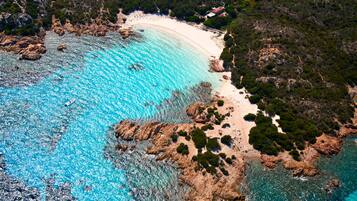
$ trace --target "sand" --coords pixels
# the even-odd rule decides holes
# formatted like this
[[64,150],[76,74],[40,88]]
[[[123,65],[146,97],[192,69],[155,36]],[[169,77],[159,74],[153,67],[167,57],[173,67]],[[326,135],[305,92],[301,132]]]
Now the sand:
[[218,59],[224,47],[223,36],[225,35],[218,31],[215,32],[204,30],[202,26],[190,24],[171,18],[167,16],[148,14],[144,14],[140,11],[136,11],[127,16],[126,26],[132,26],[135,28],[139,28],[152,27],[173,34],[173,36],[178,37],[188,43],[195,47],[204,53],[208,56],[214,56]]

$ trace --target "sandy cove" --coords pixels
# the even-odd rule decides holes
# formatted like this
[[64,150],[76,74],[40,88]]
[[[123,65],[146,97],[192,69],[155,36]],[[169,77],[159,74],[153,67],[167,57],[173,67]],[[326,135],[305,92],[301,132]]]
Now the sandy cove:
[[[145,27],[158,29],[184,41],[195,47],[209,58],[219,58],[224,47],[223,34],[218,31],[215,32],[206,30],[203,25],[191,24],[186,23],[167,16],[149,14],[145,14],[140,11],[136,11],[127,16],[125,26],[131,26],[135,28],[141,28]],[[249,113],[257,114],[258,110],[257,105],[250,103],[248,99],[249,95],[244,89],[238,89],[230,82],[231,73],[229,72],[218,73],[227,79],[220,79],[220,87],[214,90],[213,95],[225,100],[225,103],[231,105],[229,106],[235,109],[228,123],[232,124],[229,132],[235,133],[231,136],[240,141],[235,144],[247,156],[259,157],[259,153],[249,144],[249,132],[251,128],[255,126],[254,122],[245,121],[243,117]]]
[[[244,196],[239,191],[239,187],[244,177],[245,171],[245,159],[247,156],[252,157],[260,157],[259,152],[255,151],[249,143],[248,135],[250,130],[256,124],[253,122],[247,122],[242,118],[249,113],[257,113],[258,109],[256,105],[250,103],[248,99],[249,95],[243,89],[239,90],[231,84],[229,72],[218,73],[222,76],[220,85],[213,93],[212,102],[208,104],[198,103],[194,103],[187,109],[187,113],[191,118],[194,123],[180,124],[169,124],[157,122],[149,122],[142,124],[135,121],[127,120],[122,121],[115,127],[116,135],[119,139],[140,141],[143,140],[150,140],[153,145],[147,149],[147,153],[157,155],[157,160],[169,160],[174,162],[181,170],[180,180],[191,187],[186,199],[189,200],[206,200],[225,199],[232,200],[234,199],[243,200]],[[141,12],[135,12],[127,16],[126,26],[136,29],[151,28],[157,29],[189,44],[205,55],[209,58],[219,58],[224,46],[223,35],[219,32],[208,31],[197,25],[195,26],[164,16],[145,14]],[[172,142],[172,136],[177,134],[181,130],[186,131],[190,136],[190,132],[196,128],[201,128],[206,125],[212,125],[212,130],[209,129],[204,132],[208,138],[217,138],[221,148],[220,153],[224,153],[227,158],[236,158],[230,164],[220,157],[220,162],[224,165],[217,169],[217,174],[211,174],[205,169],[199,166],[192,158],[198,154],[198,150],[195,145],[192,139],[188,141],[185,137],[179,136],[177,142]],[[218,113],[225,116],[224,120],[217,125],[214,117],[210,119],[206,118],[208,108],[215,108]],[[177,147],[182,143],[188,146],[189,155],[183,155],[177,152]],[[224,135],[228,135],[232,137],[232,142],[230,147],[221,143],[219,139]],[[118,151],[125,150],[126,145],[118,144]],[[218,106],[217,100],[224,100],[224,106]],[[220,168],[224,168],[229,174],[228,176],[223,174]],[[207,150],[203,147],[202,154]],[[218,155],[218,151],[213,153]]]
[[144,13],[140,11],[136,11],[127,16],[126,26],[132,26],[137,28],[148,27],[148,28],[152,27],[168,33],[175,37],[177,37],[186,42],[197,48],[197,50],[201,51],[209,56],[219,57],[224,47],[223,36],[222,32],[218,31],[213,32],[213,31],[204,30],[203,25],[191,24],[177,20],[168,16],[148,14],[144,14]]

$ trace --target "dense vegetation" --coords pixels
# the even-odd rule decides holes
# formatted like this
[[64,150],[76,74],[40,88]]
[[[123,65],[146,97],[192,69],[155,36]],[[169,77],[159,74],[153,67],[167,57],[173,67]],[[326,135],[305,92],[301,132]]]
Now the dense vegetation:
[[[5,15],[1,16],[0,25],[0,33],[2,30],[5,34],[26,35],[32,35],[36,34],[39,30],[40,25],[36,20],[38,13],[38,3],[32,0],[27,0],[23,6],[21,3],[17,3],[11,0],[5,0],[0,3],[0,14],[7,13],[11,15]],[[22,13],[21,7],[27,9],[27,14]]]
[[250,132],[250,143],[257,149],[268,154],[276,154],[280,151],[287,150],[297,159],[299,154],[295,149],[304,149],[306,142],[314,143],[316,136],[322,133],[335,134],[341,124],[349,122],[353,114],[353,109],[346,85],[355,85],[357,81],[356,32],[356,14],[357,6],[356,1],[350,0],[341,1],[333,0],[329,1],[315,0],[299,1],[277,0],[271,1],[263,0],[250,4],[250,8],[239,12],[237,18],[231,23],[225,36],[226,46],[221,56],[225,63],[225,68],[232,71],[232,80],[238,88],[244,87],[253,95],[248,99],[253,103],[257,103],[260,109],[265,111],[272,116],[276,114],[280,116],[279,124],[286,134],[280,134],[269,118],[260,113],[255,120],[258,125]]
[[[227,26],[237,14],[235,1],[226,0],[224,1],[197,0],[178,0],[174,1],[164,0],[85,0],[81,1],[77,0],[64,0],[42,1],[36,1],[32,0],[22,1],[7,0],[4,2],[0,3],[0,12],[6,12],[12,14],[22,13],[20,6],[24,9],[24,12],[30,15],[35,20],[30,27],[36,27],[31,34],[35,33],[34,31],[38,31],[38,27],[42,26],[48,29],[51,25],[51,19],[53,15],[60,19],[64,23],[66,19],[70,20],[74,24],[78,23],[82,24],[91,22],[94,19],[98,18],[105,21],[116,22],[116,15],[121,8],[126,15],[133,11],[137,10],[141,10],[147,13],[154,13],[174,16],[181,20],[191,21],[197,23],[205,22],[206,25],[215,28],[221,28]],[[226,5],[226,10],[227,14],[224,16],[216,16],[206,21],[205,16],[213,7],[223,6],[221,5]],[[7,29],[9,33],[13,34],[16,32],[10,32],[11,29]],[[36,2],[42,2],[39,4]],[[19,32],[18,34],[23,34]]]
[[183,155],[188,155],[189,153],[189,151],[188,146],[183,143],[179,143],[181,144],[177,147],[177,152]]

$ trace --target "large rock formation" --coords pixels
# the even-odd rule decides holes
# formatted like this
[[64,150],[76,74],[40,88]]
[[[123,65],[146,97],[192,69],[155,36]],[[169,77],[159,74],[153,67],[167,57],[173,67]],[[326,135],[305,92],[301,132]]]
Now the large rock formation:
[[10,51],[21,55],[21,59],[32,60],[36,60],[41,58],[41,54],[44,54],[46,51],[42,38],[35,36],[30,37],[28,36],[23,37],[15,36],[0,34],[0,50]]
[[[204,171],[200,171],[196,162],[192,160],[190,156],[179,154],[176,149],[178,143],[172,143],[171,136],[179,130],[184,130],[188,131],[193,128],[193,124],[170,124],[155,122],[151,122],[141,125],[133,121],[125,120],[119,123],[115,128],[115,130],[117,137],[126,140],[145,140],[150,139],[153,145],[147,149],[147,153],[158,155],[158,160],[168,159],[174,162],[181,170],[180,181],[192,187],[185,200],[203,201],[220,200],[244,200],[244,197],[236,190],[244,176],[244,169],[245,165],[241,159],[236,159],[231,165],[225,168],[230,172],[230,176],[224,176],[221,172],[217,172],[217,175],[212,175]],[[119,145],[120,149],[123,145]]]
[[177,130],[178,126],[174,124],[169,124],[157,122],[153,122],[147,123],[143,125],[142,126],[135,122],[127,120],[123,120],[115,127],[115,131],[117,135],[117,137],[120,137],[125,140],[140,140],[138,141],[146,140],[160,133],[164,130],[168,130],[168,132],[173,133]]
[[263,154],[261,156],[261,161],[263,165],[269,168],[275,168],[278,163],[280,162],[283,164],[284,168],[291,170],[293,175],[296,176],[304,175],[305,176],[314,176],[318,174],[319,172],[317,168],[316,168],[314,164],[316,160],[319,156],[318,152],[313,148],[311,147],[307,147],[303,152],[301,156],[301,160],[299,161],[294,160],[287,152],[282,153],[277,156],[271,156]]
[[[194,144],[191,134],[192,130],[205,125],[198,123],[184,123],[178,124],[170,123],[150,122],[141,124],[137,122],[128,120],[124,120],[115,126],[116,137],[125,140],[150,140],[152,144],[146,151],[149,154],[153,154],[157,155],[157,160],[169,160],[175,163],[181,170],[180,181],[190,186],[190,190],[186,196],[186,200],[199,201],[224,200],[244,200],[244,196],[239,193],[239,186],[244,176],[245,164],[242,157],[239,153],[238,148],[229,148],[221,152],[226,157],[228,157],[232,160],[228,163],[223,159],[217,159],[221,162],[218,168],[211,166],[215,171],[211,172],[201,166],[197,161],[193,160],[193,156],[198,157],[198,151]],[[217,103],[213,101],[210,105],[199,102],[193,104],[187,108],[187,113],[193,119],[206,111],[208,107],[214,106]],[[188,150],[187,154],[179,153],[178,148],[182,144],[186,145]],[[117,145],[119,150],[123,151],[123,145]],[[216,130],[211,130],[211,132],[218,132],[219,128],[218,125]],[[186,137],[183,137],[181,130],[185,133]],[[126,148],[124,144],[124,149]],[[233,160],[233,155],[235,156]]]
[[322,135],[316,138],[316,142],[312,147],[316,149],[319,153],[327,155],[337,154],[340,150],[342,145],[342,140],[336,137],[329,136],[325,134]]

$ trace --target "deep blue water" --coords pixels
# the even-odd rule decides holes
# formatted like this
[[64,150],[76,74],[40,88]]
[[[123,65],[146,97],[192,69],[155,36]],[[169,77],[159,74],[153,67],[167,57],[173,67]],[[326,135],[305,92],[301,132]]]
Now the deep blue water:
[[[290,173],[281,166],[271,170],[266,169],[261,165],[259,161],[253,161],[251,162],[247,172],[247,181],[246,181],[249,192],[249,196],[250,200],[258,201],[262,200],[269,201],[323,201],[357,201],[357,144],[355,141],[357,138],[353,137],[345,138],[342,151],[335,156],[329,157],[321,157],[317,163],[317,165],[321,171],[319,176],[308,178],[293,178]],[[327,194],[324,188],[326,184],[329,180],[335,178],[339,179],[341,183],[341,187],[334,190],[332,194]]]
[[[203,81],[210,81],[215,87],[218,83],[218,76],[208,72],[208,57],[187,44],[155,30],[146,30],[136,40],[124,41],[116,35],[112,34],[104,38],[66,36],[61,38],[49,32],[46,41],[48,52],[41,60],[33,62],[17,60],[16,56],[6,53],[0,54],[0,138],[0,150],[6,164],[6,173],[29,185],[38,189],[43,193],[45,189],[45,179],[54,178],[57,184],[70,183],[73,195],[80,200],[133,200],[132,192],[133,184],[150,187],[154,182],[157,188],[164,188],[173,183],[177,172],[174,168],[161,166],[142,172],[146,168],[133,166],[129,167],[131,161],[124,161],[120,168],[115,168],[113,162],[104,157],[104,148],[108,142],[108,130],[116,123],[123,119],[147,119],[160,114],[160,107],[166,99],[170,99],[174,91],[186,92]],[[64,53],[56,51],[56,46],[63,42],[69,47]],[[181,98],[177,107],[183,107],[188,104],[189,98]],[[128,182],[136,174],[147,180]],[[76,102],[66,108],[65,103],[74,97]],[[140,68],[133,69],[133,65]],[[177,117],[171,115],[173,120]]]

